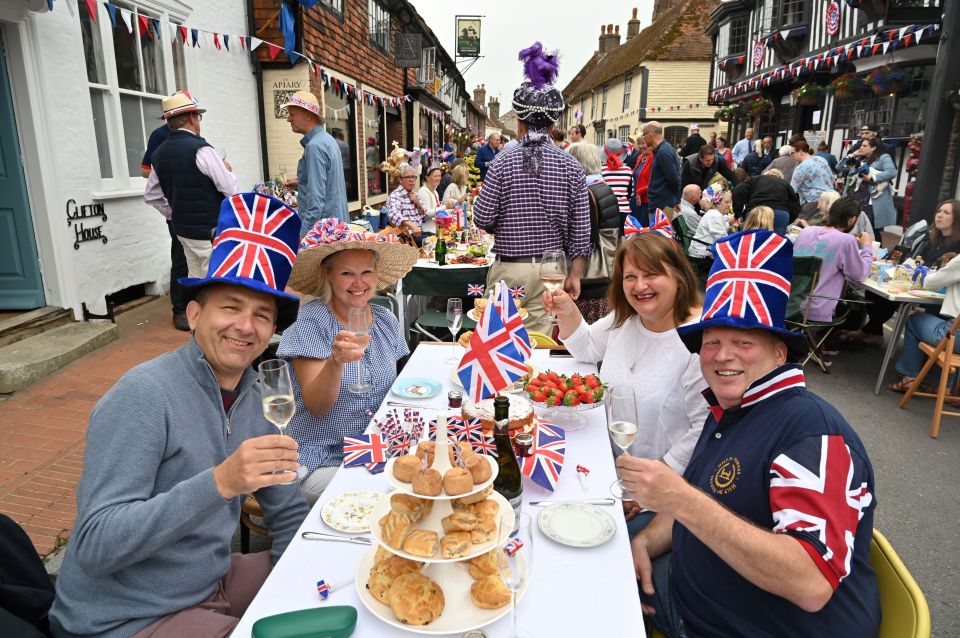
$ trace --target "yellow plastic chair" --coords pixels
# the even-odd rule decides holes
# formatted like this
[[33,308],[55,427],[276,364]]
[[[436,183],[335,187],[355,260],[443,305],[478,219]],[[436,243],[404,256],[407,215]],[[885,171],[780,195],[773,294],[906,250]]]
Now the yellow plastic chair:
[[922,591],[890,543],[882,533],[875,529],[871,543],[871,561],[876,573],[881,602],[882,619],[878,638],[931,638],[931,622],[929,609]]
[[547,348],[558,347],[561,345],[549,336],[540,332],[528,331],[528,335],[533,344],[534,348]]

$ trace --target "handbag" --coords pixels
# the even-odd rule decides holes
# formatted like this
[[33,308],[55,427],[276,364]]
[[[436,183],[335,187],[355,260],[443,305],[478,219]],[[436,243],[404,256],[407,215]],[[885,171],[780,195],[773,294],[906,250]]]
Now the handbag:
[[599,207],[596,197],[593,192],[588,190],[591,203],[591,220],[593,249],[581,280],[581,285],[589,285],[608,284],[611,280],[614,268],[614,258],[620,242],[620,228],[599,229]]

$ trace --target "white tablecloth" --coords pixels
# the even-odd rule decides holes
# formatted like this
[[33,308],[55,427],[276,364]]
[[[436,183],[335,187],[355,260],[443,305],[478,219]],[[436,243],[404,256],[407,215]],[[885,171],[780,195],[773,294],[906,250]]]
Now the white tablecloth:
[[[615,538],[600,547],[577,549],[555,543],[536,529],[535,562],[526,595],[518,606],[521,625],[539,636],[643,635],[643,623],[625,523],[619,505],[601,508],[613,515],[617,528]],[[369,613],[358,598],[354,583],[334,591],[326,603],[319,603],[315,585],[320,578],[335,584],[352,578],[366,546],[335,542],[302,540],[299,533],[308,530],[332,532],[320,519],[320,508],[327,499],[349,490],[387,490],[383,475],[372,475],[363,468],[340,469],[309,515],[235,630],[233,636],[247,638],[255,621],[273,614],[325,605],[353,605],[360,612],[355,637],[405,636],[409,633],[393,628]],[[589,423],[585,429],[567,434],[566,459],[555,494],[524,479],[524,501],[551,499],[584,499],[610,496],[609,486],[616,478],[602,407],[584,413]],[[444,382],[442,395],[421,402],[425,405],[446,408],[446,391],[454,387],[449,375],[450,366],[441,362],[451,354],[450,346],[422,344],[413,354],[400,377],[432,377]],[[596,371],[595,367],[567,358],[550,358],[547,350],[534,350],[533,363],[539,368],[565,373]],[[491,636],[503,636],[509,632],[509,614],[484,630]],[[591,469],[584,491],[574,469],[578,463]],[[541,508],[525,505],[523,509],[535,518]],[[429,420],[435,413],[429,410],[423,414]],[[388,400],[404,401],[388,393]]]

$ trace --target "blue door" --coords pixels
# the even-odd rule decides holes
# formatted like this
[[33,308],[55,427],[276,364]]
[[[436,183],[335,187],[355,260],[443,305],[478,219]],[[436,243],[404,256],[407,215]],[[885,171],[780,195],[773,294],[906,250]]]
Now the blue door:
[[0,310],[33,309],[44,305],[44,299],[33,227],[23,170],[3,38],[0,31]]

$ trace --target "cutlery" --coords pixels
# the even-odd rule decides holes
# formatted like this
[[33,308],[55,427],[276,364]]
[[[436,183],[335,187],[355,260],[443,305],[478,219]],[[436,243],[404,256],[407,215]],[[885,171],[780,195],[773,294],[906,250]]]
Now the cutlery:
[[386,404],[391,407],[402,407],[422,409],[431,410],[440,410],[445,408],[431,406],[422,404],[418,404],[406,403],[391,401],[387,401]]
[[532,501],[527,504],[534,506],[546,506],[564,503],[576,503],[596,505],[604,505],[608,506],[616,503],[616,499],[609,497],[604,498],[575,500],[552,500]]
[[343,542],[366,545],[374,544],[372,538],[359,536],[355,537],[342,536],[310,531],[304,531],[301,535],[304,540],[321,540]]

